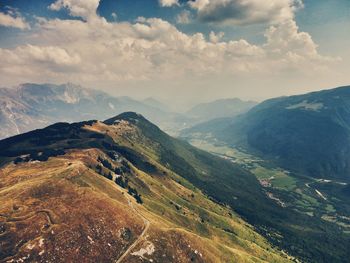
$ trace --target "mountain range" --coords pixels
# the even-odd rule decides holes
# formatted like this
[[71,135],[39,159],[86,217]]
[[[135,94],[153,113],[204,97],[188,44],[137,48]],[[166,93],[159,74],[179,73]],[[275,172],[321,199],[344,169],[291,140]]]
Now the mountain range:
[[[158,125],[167,132],[174,135],[178,134],[180,130],[210,119],[216,116],[233,116],[249,107],[252,102],[244,102],[237,99],[227,100],[223,103],[214,102],[203,105],[199,105],[185,114],[173,112],[163,103],[153,98],[148,98],[140,101],[127,97],[115,97],[103,92],[97,90],[89,89],[70,83],[60,85],[50,84],[43,84],[25,83],[12,88],[0,88],[0,123],[1,127],[0,134],[0,138],[4,138],[46,126],[60,121],[65,122],[76,122],[88,119],[105,119],[111,116],[127,111],[132,111],[139,112]],[[214,111],[214,115],[208,114],[208,111]]]
[[192,118],[202,120],[199,122],[203,122],[218,118],[233,117],[246,112],[257,104],[256,102],[252,101],[243,101],[237,98],[233,98],[229,99],[223,99],[217,100],[207,103],[202,103],[195,106],[185,113],[187,116],[191,116]]
[[[225,179],[232,182],[226,191],[234,191],[236,199],[241,199],[252,208],[256,197],[268,205],[274,205],[262,192],[257,180],[250,174],[229,162],[199,150],[186,143],[170,137],[137,113],[125,113],[105,121],[89,121],[71,124],[59,123],[37,130],[0,141],[0,159],[1,165],[0,200],[2,205],[0,209],[0,261],[78,262],[219,262],[290,262],[292,258],[274,246],[239,215],[223,203],[227,197],[233,200],[231,194],[225,197],[213,196],[208,187],[213,184],[221,188]],[[236,209],[243,209],[243,204]]]
[[[271,99],[258,104],[233,99],[198,105],[184,114],[171,112],[166,105],[151,98],[139,101],[126,97],[113,97],[105,93],[80,87],[73,84],[54,85],[22,84],[16,88],[0,90],[2,136],[7,138],[0,141],[0,201],[3,205],[0,209],[0,262],[25,261],[144,262],[286,262],[347,262],[349,251],[350,207],[347,202],[349,195],[350,86],[300,95]],[[212,154],[194,147],[186,141],[206,146]],[[170,137],[169,132],[180,132],[181,138]],[[123,112],[131,109],[139,109],[145,116],[134,112]],[[166,133],[155,124],[170,128]],[[114,112],[123,113],[103,121],[108,116],[114,116]]]
[[300,213],[291,208],[283,206],[261,185],[254,175],[239,165],[196,148],[184,141],[172,138],[139,114],[128,112],[102,122],[94,120],[75,123],[59,123],[0,141],[0,200],[3,205],[0,210],[0,243],[2,247],[0,255],[2,261],[26,260],[30,261],[139,262],[145,261],[156,262],[273,262],[285,262],[296,261],[295,257],[305,261],[320,262],[345,262],[349,256],[347,246],[349,239],[338,226],[326,221]]
[[41,128],[59,121],[75,122],[86,119],[103,119],[115,114],[130,110],[141,112],[153,121],[159,124],[174,117],[174,114],[168,113],[150,105],[127,97],[114,97],[100,91],[83,88],[80,86],[69,83],[60,85],[46,84],[34,84],[29,83],[22,84],[14,88],[4,88],[0,89],[0,101],[1,105],[0,114],[0,122],[3,127],[0,132],[0,138],[4,138],[13,135],[28,131],[37,128]]
[[229,145],[243,148],[251,152],[272,160],[279,165],[297,173],[317,178],[350,180],[350,93],[350,87],[346,86],[302,95],[276,98],[265,101],[254,107],[246,113],[236,117],[216,119],[198,125],[182,132],[182,136],[189,138],[199,136],[203,137],[207,136],[212,137]]

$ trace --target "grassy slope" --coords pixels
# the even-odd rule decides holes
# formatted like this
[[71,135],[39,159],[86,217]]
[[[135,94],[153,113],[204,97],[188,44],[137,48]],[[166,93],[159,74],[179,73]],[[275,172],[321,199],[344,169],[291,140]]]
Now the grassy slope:
[[[1,155],[10,155],[14,158],[22,154],[39,152],[48,149],[64,148],[67,153],[63,156],[51,157],[48,161],[38,162],[24,162],[16,165],[9,163],[1,168],[0,198],[2,203],[0,220],[3,231],[0,238],[6,248],[1,254],[2,258],[13,255],[16,259],[29,256],[31,260],[74,260],[83,259],[87,262],[95,260],[104,261],[118,258],[127,247],[134,241],[144,228],[143,216],[151,223],[147,234],[125,259],[126,262],[139,262],[141,257],[158,261],[163,258],[175,262],[203,261],[210,262],[279,262],[287,260],[250,226],[228,208],[212,201],[197,188],[181,176],[169,169],[171,165],[165,165],[158,154],[159,146],[153,141],[149,141],[134,125],[124,124],[111,127],[98,122],[70,125],[60,124],[52,127],[45,131],[39,131],[12,139],[0,142],[2,148]],[[129,180],[129,184],[140,192],[144,205],[138,205],[121,187],[100,175],[113,171],[105,167],[98,161],[99,157],[109,162],[113,168],[120,166],[120,162],[112,160],[104,153],[112,151],[105,145],[116,145],[121,152],[125,151],[131,171],[125,175]],[[128,228],[132,234],[128,239],[119,233]],[[147,152],[148,156],[134,155],[126,151],[127,147],[136,153]],[[47,211],[54,218],[54,222],[49,222],[42,210]],[[148,254],[137,253],[150,246],[155,248]],[[186,158],[195,158],[188,152],[184,152]],[[128,203],[128,199],[137,210],[137,214]],[[198,160],[195,165],[199,170],[202,164]],[[96,147],[104,151],[96,150],[87,150]],[[103,166],[101,170],[96,170],[97,165]],[[96,136],[97,131],[104,136]],[[13,218],[19,219],[13,224]],[[146,171],[152,166],[152,171]]]
[[[347,245],[350,239],[338,226],[296,211],[291,207],[282,208],[276,201],[268,197],[254,176],[231,162],[223,160],[219,157],[215,158],[211,155],[195,148],[184,142],[171,138],[138,115],[127,113],[116,118],[127,120],[139,127],[141,136],[135,137],[132,143],[134,148],[140,143],[139,151],[145,150],[146,155],[153,151],[161,163],[188,180],[218,202],[227,204],[231,207],[240,215],[253,225],[276,245],[305,260],[316,262],[345,262],[349,255]],[[279,176],[276,181],[281,186],[285,185],[292,178],[285,176]],[[113,124],[113,118],[106,123]],[[149,144],[150,139],[153,143]],[[323,203],[319,202],[321,207]]]
[[[216,145],[207,141],[197,139],[190,142],[196,146],[216,154],[222,157],[232,161],[249,170],[260,180],[264,187],[265,193],[271,193],[285,204],[286,207],[296,212],[300,219],[293,221],[289,219],[286,223],[287,231],[290,225],[291,230],[290,234],[299,234],[304,237],[300,240],[304,246],[308,245],[302,253],[310,253],[309,261],[316,262],[327,262],[327,260],[334,262],[346,262],[348,257],[346,256],[350,230],[350,207],[348,203],[349,194],[346,190],[350,188],[344,183],[336,181],[327,181],[317,180],[309,177],[298,175],[277,167],[271,162],[241,151],[221,144]],[[323,254],[316,254],[314,250],[324,250]],[[322,236],[321,242],[317,242],[317,236]],[[320,192],[326,199],[326,200],[317,193],[316,190]],[[287,224],[294,221],[294,224],[289,225]],[[301,219],[305,220],[303,225]],[[287,210],[281,207],[280,210]]]
[[[87,168],[75,155],[70,155],[65,157],[53,158],[46,162],[32,162],[14,165],[10,164],[1,168],[1,179],[0,198],[1,202],[0,221],[2,232],[0,237],[1,245],[0,261],[4,260],[14,260],[63,262],[72,261],[96,262],[97,261],[104,262],[117,257],[133,242],[143,229],[143,222],[134,214],[129,212],[127,201],[120,191],[116,191],[114,186],[105,181],[103,177],[97,176],[93,170]],[[120,234],[121,229],[127,229],[133,234],[128,238],[123,238]]]

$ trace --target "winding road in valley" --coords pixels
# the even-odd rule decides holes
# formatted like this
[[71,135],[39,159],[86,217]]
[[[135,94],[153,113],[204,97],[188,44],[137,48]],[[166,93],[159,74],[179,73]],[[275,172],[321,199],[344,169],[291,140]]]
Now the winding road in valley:
[[347,185],[347,183],[335,181],[322,179],[317,179],[312,182],[306,183],[305,184],[305,185],[307,188],[315,190],[316,194],[321,198],[326,201],[327,201],[327,199],[319,190],[312,186],[311,185],[315,183],[333,183],[343,185]]

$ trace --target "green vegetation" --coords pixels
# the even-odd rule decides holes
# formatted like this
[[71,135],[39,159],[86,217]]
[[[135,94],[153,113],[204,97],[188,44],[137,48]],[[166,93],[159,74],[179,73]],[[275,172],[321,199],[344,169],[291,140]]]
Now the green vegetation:
[[[230,228],[227,220],[230,215],[238,215],[254,227],[254,231],[263,235],[275,246],[305,261],[326,262],[341,262],[350,256],[347,248],[350,238],[339,225],[322,219],[319,215],[325,211],[321,209],[326,202],[314,189],[307,189],[306,183],[315,183],[308,178],[298,177],[259,159],[235,149],[229,152],[231,156],[215,156],[192,146],[186,142],[172,138],[138,114],[126,113],[102,123],[59,124],[27,134],[0,141],[0,155],[15,158],[20,155],[55,147],[63,150],[96,148],[107,154],[123,158],[112,162],[112,158],[105,162],[100,160],[100,168],[103,173],[116,171],[123,177],[117,181],[117,185],[123,185],[135,199],[142,196],[143,207],[157,208],[158,214],[204,236],[212,237],[215,229],[221,233],[229,236],[228,240],[236,240],[239,245],[242,236],[255,238],[253,232],[241,234],[239,238],[234,235],[240,231]],[[253,170],[263,178],[271,179],[271,187],[262,187]],[[127,168],[121,168],[122,160],[130,164],[130,174]],[[127,123],[125,127],[121,124],[114,126],[115,121],[121,120]],[[176,188],[167,182],[168,177],[176,183]],[[179,189],[192,192],[171,194]],[[317,200],[319,207],[313,208],[312,200]],[[41,143],[32,140],[33,137],[41,137]],[[104,136],[90,136],[95,133],[103,134]],[[337,206],[333,204],[334,210],[339,211]],[[302,198],[304,193],[310,199]],[[151,175],[146,178],[142,173]],[[67,141],[67,137],[76,139]],[[214,210],[219,216],[213,215]],[[211,205],[208,209],[208,199]],[[312,211],[314,216],[309,216]],[[104,132],[109,129],[110,133]],[[302,202],[297,203],[301,198]],[[134,174],[134,169],[138,175]]]
[[269,179],[270,182],[272,186],[276,188],[280,188],[285,190],[290,191],[294,190],[297,186],[296,183],[296,179],[288,174],[287,171],[284,171],[280,169],[272,168],[266,168],[260,165],[256,164],[255,166],[256,168],[251,169],[251,172],[259,179]]
[[182,138],[220,141],[227,144],[241,147],[255,154],[272,160],[282,167],[296,173],[318,178],[332,179],[349,182],[350,167],[349,163],[350,149],[349,143],[350,133],[349,125],[350,111],[350,85],[333,89],[320,91],[301,95],[275,98],[267,100],[259,104],[246,113],[235,117],[223,119],[215,119],[209,122],[203,123],[182,132]]
[[[279,208],[284,210],[291,209],[297,212],[301,218],[306,215],[305,222],[308,222],[308,235],[304,236],[304,243],[312,244],[312,236],[314,232],[317,235],[320,231],[330,239],[335,240],[339,238],[344,242],[348,242],[349,238],[350,220],[344,219],[349,217],[350,213],[346,188],[346,184],[328,181],[324,181],[298,175],[277,167],[273,162],[256,157],[235,148],[229,147],[221,143],[219,144],[197,138],[191,141],[194,145],[231,161],[251,171],[261,183],[265,190],[286,204],[287,208]],[[318,245],[328,251],[331,255],[332,262],[344,262],[341,258],[335,259],[338,252],[334,247],[332,252],[329,248],[331,244],[327,243]],[[294,224],[290,226],[293,232],[302,233],[306,233],[306,224],[298,226]],[[339,227],[341,227],[337,237],[330,231]],[[285,221],[287,227],[279,233],[283,234],[288,227],[286,222],[293,222],[289,219]],[[317,256],[313,255],[312,262],[316,261]],[[319,195],[316,190],[324,196],[326,200]],[[332,223],[334,226],[328,225],[325,221]]]

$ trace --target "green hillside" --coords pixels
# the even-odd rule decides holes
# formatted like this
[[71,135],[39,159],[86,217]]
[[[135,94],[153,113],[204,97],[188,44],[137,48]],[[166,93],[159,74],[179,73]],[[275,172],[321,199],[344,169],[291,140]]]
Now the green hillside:
[[[201,182],[195,180],[206,173],[212,178],[211,164],[220,173],[218,165],[227,164],[225,175],[245,187],[251,186],[250,193],[264,198],[254,177],[248,173],[189,145],[171,138],[141,116],[133,113],[126,113],[105,122],[92,121],[72,124],[60,123],[38,130],[0,141],[0,158],[2,165],[0,169],[0,201],[3,205],[0,209],[0,261],[22,260],[63,262],[81,260],[85,262],[144,262],[289,262],[293,259],[274,246],[231,208],[219,202],[198,186],[210,184],[206,178]],[[237,189],[237,196],[248,199],[248,194]],[[228,172],[229,167],[236,168]]]
[[340,179],[349,181],[350,159],[350,87],[341,87],[339,88],[295,96],[278,98],[265,101],[253,108],[247,113],[232,119],[218,119],[211,122],[202,124],[184,132],[182,136],[192,138],[199,135],[203,138],[208,135],[236,147],[243,147],[252,152],[273,160],[279,165],[293,171],[317,178]]
[[[188,189],[198,189],[211,200],[220,207],[228,207],[253,226],[256,231],[264,236],[274,245],[294,256],[307,261],[318,262],[345,262],[349,252],[347,248],[349,236],[344,234],[343,230],[330,222],[311,217],[288,207],[283,207],[268,195],[253,174],[228,160],[224,160],[194,147],[183,141],[172,138],[164,133],[157,127],[136,113],[124,113],[103,123],[94,121],[72,124],[63,123],[54,125],[47,128],[7,139],[0,142],[1,155],[14,159],[19,156],[31,154],[31,156],[22,158],[45,160],[47,155],[58,155],[60,150],[67,151],[74,149],[99,149],[109,156],[122,156],[136,169],[143,173],[153,175],[156,179],[161,181],[169,177],[178,184]],[[173,205],[174,209],[179,212],[186,205],[185,214],[178,218],[174,218],[172,213],[168,213],[164,207],[165,203],[154,202],[159,194],[155,195],[149,189],[156,182],[148,183],[143,181],[129,179],[133,190],[129,193],[140,203],[140,195],[144,205],[169,216],[169,220],[176,220],[184,226],[188,225],[204,236],[208,234],[206,227],[200,224],[191,224],[191,219],[186,216],[193,209],[188,201],[172,200],[167,203]],[[211,218],[210,214],[201,214],[200,223],[217,226],[217,219]],[[118,184],[124,185],[126,178],[122,177]],[[109,164],[105,162],[104,167],[110,168]],[[100,166],[98,172],[105,169]],[[226,232],[231,233],[231,229]]]

